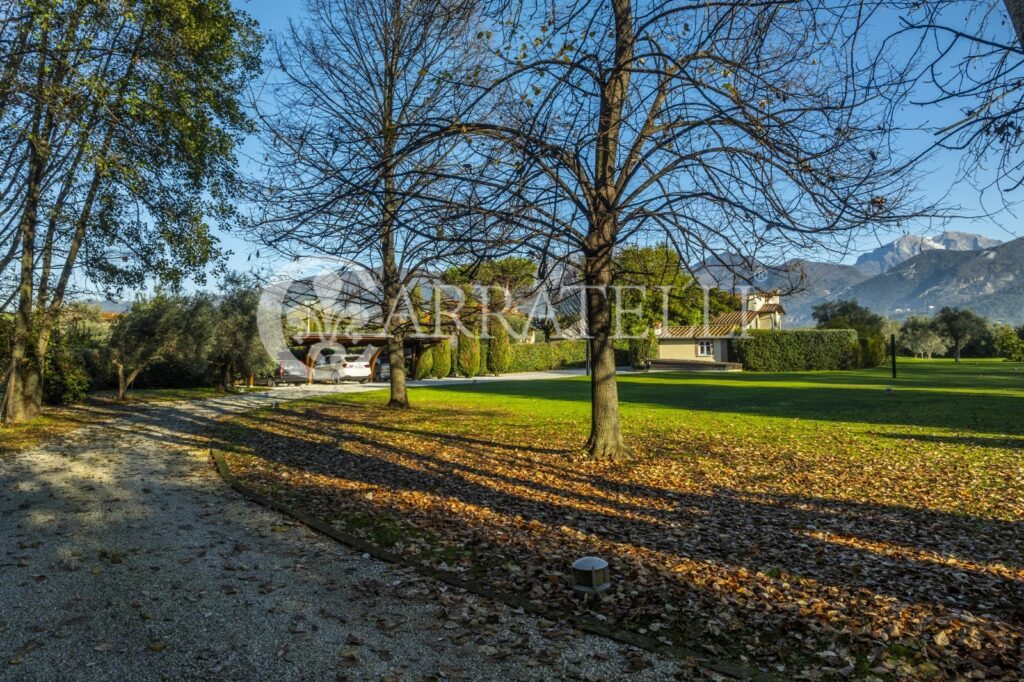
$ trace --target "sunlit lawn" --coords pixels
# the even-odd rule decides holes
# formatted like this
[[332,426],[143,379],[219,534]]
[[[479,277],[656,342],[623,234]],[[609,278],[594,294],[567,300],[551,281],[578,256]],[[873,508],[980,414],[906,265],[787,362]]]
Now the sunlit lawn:
[[624,427],[636,457],[626,464],[588,462],[578,450],[587,435],[589,397],[586,379],[471,384],[412,391],[413,411],[387,411],[383,392],[325,397],[236,419],[223,434],[231,463],[245,481],[405,555],[532,598],[540,605],[573,609],[566,574],[571,559],[593,552],[610,560],[616,582],[597,609],[613,622],[707,654],[747,661],[785,675],[929,678],[982,669],[989,678],[1023,673],[1024,601],[1024,371],[1020,365],[989,361],[903,362],[894,381],[886,370],[785,375],[676,373],[624,377],[620,381]]

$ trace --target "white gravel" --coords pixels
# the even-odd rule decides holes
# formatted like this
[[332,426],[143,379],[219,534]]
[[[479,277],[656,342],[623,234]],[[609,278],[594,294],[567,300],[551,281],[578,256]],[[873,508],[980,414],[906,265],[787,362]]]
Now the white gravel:
[[211,467],[203,435],[210,418],[325,390],[366,390],[356,386],[276,389],[271,395],[234,396],[141,409],[0,462],[0,680],[298,679],[409,680],[667,679],[698,676],[694,669],[538,618],[512,612],[508,607],[451,589],[408,570],[369,559],[242,498],[224,484]]

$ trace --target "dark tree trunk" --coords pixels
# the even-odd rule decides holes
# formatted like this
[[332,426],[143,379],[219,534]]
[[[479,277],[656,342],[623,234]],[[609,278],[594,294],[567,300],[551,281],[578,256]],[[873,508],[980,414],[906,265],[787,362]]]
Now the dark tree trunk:
[[126,401],[127,383],[124,370],[123,365],[117,364],[118,390],[118,401],[122,402]]
[[18,231],[22,248],[17,310],[15,316],[9,370],[3,402],[2,421],[7,424],[21,422],[36,416],[40,412],[42,401],[42,374],[41,359],[32,355],[35,345],[33,341],[33,289],[35,248],[38,211],[48,154],[45,143],[40,136],[40,119],[41,113],[37,111],[33,129],[34,133],[29,142],[28,189]]
[[612,0],[612,8],[615,19],[615,67],[610,71],[603,84],[595,152],[594,193],[590,200],[591,216],[584,251],[585,259],[584,276],[587,287],[587,315],[592,364],[592,417],[591,432],[586,447],[592,457],[617,460],[629,454],[621,433],[612,330],[612,314],[609,288],[613,273],[612,256],[618,233],[618,154],[624,107],[627,97],[635,40],[630,0]]
[[233,362],[226,362],[222,369],[220,383],[220,389],[225,392],[230,390],[232,386],[233,366]]
[[[612,280],[612,243],[608,242],[589,251],[586,258],[585,282],[587,286],[587,318],[591,360],[591,433],[585,448],[596,458],[618,460],[629,454],[621,433],[612,324],[612,310],[609,287]],[[597,226],[591,237],[608,233],[609,225]]]
[[398,408],[408,408],[409,404],[407,392],[407,382],[404,349],[404,338],[402,334],[391,332],[388,337],[388,352],[391,369],[390,380],[390,399],[387,406]]

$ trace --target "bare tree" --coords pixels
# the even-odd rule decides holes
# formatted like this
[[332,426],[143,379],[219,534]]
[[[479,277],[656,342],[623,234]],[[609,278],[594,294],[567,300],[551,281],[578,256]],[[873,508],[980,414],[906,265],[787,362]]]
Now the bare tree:
[[627,451],[621,434],[613,348],[612,303],[608,296],[616,247],[629,241],[667,240],[689,264],[724,251],[763,261],[780,260],[789,250],[842,249],[857,233],[895,221],[910,193],[906,175],[888,147],[890,103],[900,94],[900,77],[860,35],[881,3],[808,1],[699,1],[577,0],[563,3],[500,3],[489,23],[495,33],[483,32],[497,57],[487,78],[486,96],[499,93],[508,106],[503,120],[458,121],[436,133],[502,141],[510,152],[503,158],[483,158],[492,184],[519,187],[528,208],[516,223],[521,243],[540,251],[540,259],[560,257],[581,264],[593,366],[591,433],[586,447],[594,457],[618,458]]
[[905,54],[912,55],[914,102],[927,112],[934,136],[934,147],[963,153],[958,180],[970,180],[983,192],[990,189],[997,190],[1006,206],[1019,201],[1017,192],[1024,181],[1024,155],[1020,152],[1024,139],[1024,4],[1019,0],[934,0],[923,2],[904,1],[894,3],[902,16],[898,29],[890,38],[891,43],[902,45]]
[[[251,232],[256,241],[288,257],[318,255],[345,258],[359,263],[371,277],[360,293],[350,287],[344,294],[373,304],[379,312],[375,321],[385,327],[391,368],[391,407],[408,407],[403,337],[416,321],[405,300],[412,288],[444,259],[458,258],[474,243],[474,234],[485,228],[474,215],[477,200],[451,178],[461,163],[459,140],[447,139],[431,147],[408,151],[438,121],[457,117],[476,79],[478,57],[466,41],[473,17],[473,4],[465,0],[309,0],[307,21],[292,25],[273,51],[279,81],[270,88],[269,102],[261,104],[266,153],[255,199],[258,207]],[[359,278],[343,277],[345,284],[352,285]]]

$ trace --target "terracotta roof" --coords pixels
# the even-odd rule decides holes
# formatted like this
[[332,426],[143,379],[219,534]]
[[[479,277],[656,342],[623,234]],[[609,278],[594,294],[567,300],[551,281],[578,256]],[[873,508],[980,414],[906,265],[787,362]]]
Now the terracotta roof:
[[665,327],[658,338],[698,339],[730,337],[736,330],[736,325],[711,325],[709,326],[698,325],[694,326],[683,326]]
[[747,326],[756,320],[759,313],[752,311],[736,311],[721,314],[711,320],[711,325],[718,325]]
[[777,303],[771,303],[763,306],[758,310],[758,314],[774,313],[778,313],[785,314],[785,311],[781,305]]

